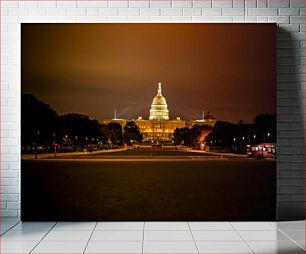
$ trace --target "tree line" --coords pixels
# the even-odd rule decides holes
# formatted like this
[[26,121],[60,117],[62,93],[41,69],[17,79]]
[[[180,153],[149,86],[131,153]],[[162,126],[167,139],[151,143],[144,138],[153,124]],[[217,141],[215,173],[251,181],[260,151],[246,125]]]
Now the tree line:
[[209,147],[209,151],[245,153],[246,151],[246,146],[249,144],[272,143],[276,143],[276,114],[259,114],[254,119],[253,123],[249,124],[244,124],[242,121],[236,124],[224,121],[217,121],[213,127],[205,125],[196,125],[191,128],[184,128],[176,129],[174,133],[174,143],[177,145],[184,145],[196,148],[205,148]]
[[[100,124],[98,120],[91,119],[86,115],[75,113],[71,113],[60,115],[48,105],[41,101],[31,94],[22,94],[21,109],[21,132],[22,152],[33,152],[38,150],[42,150],[47,152],[54,151],[55,147],[59,151],[79,151],[85,149],[110,149],[141,142],[143,137],[138,127],[134,121],[130,121],[123,127],[118,123]],[[211,151],[245,153],[247,144],[272,143],[276,143],[276,114],[260,114],[255,117],[253,123],[245,124],[242,121],[236,124],[224,121],[217,121],[213,127],[206,125],[195,125],[190,128],[177,128],[173,134],[173,141],[175,145],[182,145],[195,148],[208,149]]]
[[143,137],[134,121],[127,122],[123,128],[119,123],[100,124],[98,120],[91,119],[86,115],[75,113],[71,113],[60,115],[48,105],[37,99],[34,95],[28,94],[22,94],[21,107],[21,140],[23,152],[34,152],[38,149],[47,152],[52,151],[56,148],[59,151],[73,151],[82,150],[86,148],[90,150],[97,149],[104,149],[117,148],[126,144],[128,145],[141,142]]

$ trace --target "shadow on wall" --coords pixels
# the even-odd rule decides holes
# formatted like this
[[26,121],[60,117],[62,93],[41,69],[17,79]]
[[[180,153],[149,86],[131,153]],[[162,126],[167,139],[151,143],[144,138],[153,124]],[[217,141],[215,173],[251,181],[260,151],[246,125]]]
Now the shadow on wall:
[[304,51],[298,44],[303,40],[296,40],[291,33],[282,28],[278,27],[277,30],[277,132],[278,152],[279,154],[277,164],[277,220],[294,220],[305,219],[305,162],[304,158],[305,154],[304,109],[304,100],[303,96],[304,86],[304,74],[300,70],[305,67],[300,64],[300,54],[299,50]]

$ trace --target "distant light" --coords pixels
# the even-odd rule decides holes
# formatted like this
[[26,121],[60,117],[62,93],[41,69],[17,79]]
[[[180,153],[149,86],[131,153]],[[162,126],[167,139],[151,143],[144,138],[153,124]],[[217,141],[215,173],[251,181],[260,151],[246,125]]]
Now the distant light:
[[254,140],[256,137],[255,133],[253,136]]
[[243,136],[242,139],[243,140],[246,138]]
[[267,134],[268,138],[270,135],[269,131]]

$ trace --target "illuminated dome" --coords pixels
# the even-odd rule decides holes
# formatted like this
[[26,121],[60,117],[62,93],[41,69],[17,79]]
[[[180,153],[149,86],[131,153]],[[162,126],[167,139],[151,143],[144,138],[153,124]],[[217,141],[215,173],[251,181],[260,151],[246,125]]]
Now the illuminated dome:
[[161,91],[161,83],[159,83],[158,86],[158,90],[157,94],[154,98],[152,103],[150,111],[150,115],[149,120],[169,120],[169,111],[167,108],[167,106],[166,99],[162,96]]

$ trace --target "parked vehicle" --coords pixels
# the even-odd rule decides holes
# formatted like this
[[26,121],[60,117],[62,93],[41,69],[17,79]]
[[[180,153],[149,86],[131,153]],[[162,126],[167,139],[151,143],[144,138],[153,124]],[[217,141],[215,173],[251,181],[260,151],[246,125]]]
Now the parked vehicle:
[[158,149],[162,148],[162,144],[152,144],[151,147],[153,149]]
[[262,144],[252,145],[247,145],[247,157],[260,159],[271,158],[276,158],[276,146],[275,144],[267,143],[260,143]]

